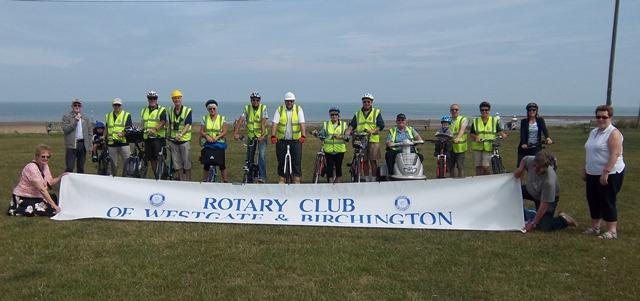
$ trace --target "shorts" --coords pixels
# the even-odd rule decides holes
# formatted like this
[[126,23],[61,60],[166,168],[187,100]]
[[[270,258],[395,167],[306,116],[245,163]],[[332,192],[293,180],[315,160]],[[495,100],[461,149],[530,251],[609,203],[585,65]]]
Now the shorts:
[[201,151],[201,158],[200,160],[203,165],[204,170],[208,170],[213,165],[217,166],[222,170],[226,170],[225,159],[225,150],[222,149],[204,148]]
[[489,152],[475,150],[473,151],[474,155],[475,166],[478,167],[482,166],[485,167],[489,167],[491,163],[491,157],[493,153]]
[[159,138],[156,138],[152,139],[148,139],[144,140],[145,156],[145,160],[148,161],[157,161],[158,159],[159,151],[160,153],[162,147],[165,146],[165,139]]
[[178,143],[170,142],[169,145],[171,152],[171,156],[173,161],[173,165],[174,169],[182,169],[189,170],[192,168],[191,159],[191,146],[189,141],[182,143]]
[[376,160],[380,159],[380,144],[377,142],[369,142],[367,145],[367,150],[365,156],[365,160],[376,161]]
[[459,169],[464,170],[465,152],[459,153],[453,153],[452,151],[451,156],[451,160],[447,162],[449,162],[449,169],[452,170],[457,166]]

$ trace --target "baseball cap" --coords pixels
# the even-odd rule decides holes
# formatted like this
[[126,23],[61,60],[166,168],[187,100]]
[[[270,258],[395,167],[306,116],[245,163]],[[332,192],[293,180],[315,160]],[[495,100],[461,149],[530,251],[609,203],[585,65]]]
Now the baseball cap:
[[397,115],[396,120],[402,119],[406,119],[406,118],[405,114],[401,113]]
[[82,104],[82,101],[80,99],[76,98],[74,99],[73,99],[71,103],[72,105],[76,103],[78,103]]
[[112,104],[118,104],[122,105],[122,100],[119,98],[114,98],[112,102]]

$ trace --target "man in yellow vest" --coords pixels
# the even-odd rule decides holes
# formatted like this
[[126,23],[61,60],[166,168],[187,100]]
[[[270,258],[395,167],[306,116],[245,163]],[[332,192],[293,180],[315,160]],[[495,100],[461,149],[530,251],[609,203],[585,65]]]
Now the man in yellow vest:
[[[324,141],[323,150],[325,154],[326,162],[325,172],[326,174],[328,183],[340,183],[342,175],[342,164],[345,152],[346,152],[345,133],[347,129],[347,125],[345,121],[340,121],[340,110],[336,106],[329,109],[330,119],[331,120],[323,122],[323,126],[317,136]],[[335,178],[334,175],[334,168],[335,170]]]
[[278,167],[279,183],[283,184],[285,182],[284,165],[284,161],[288,144],[290,147],[290,152],[291,156],[293,183],[298,184],[301,182],[301,168],[302,146],[306,137],[306,133],[304,113],[302,109],[299,105],[294,104],[295,100],[295,95],[291,92],[287,92],[284,97],[285,105],[281,105],[275,112],[272,121],[271,138],[271,142],[276,145],[276,153],[278,161]]
[[491,106],[489,102],[484,101],[479,105],[481,116],[474,119],[471,126],[470,135],[472,140],[471,147],[474,152],[474,156],[476,175],[486,175],[490,174],[490,167],[493,150],[492,142],[489,141],[481,142],[481,139],[490,139],[498,137],[505,138],[507,136],[503,131],[498,120],[491,116],[490,112]]
[[180,181],[191,181],[191,171],[192,167],[191,158],[192,116],[192,109],[183,105],[182,100],[183,96],[180,90],[177,89],[172,92],[171,97],[174,106],[169,115],[169,136],[170,140],[169,147],[171,151],[171,155],[173,162],[173,167]]
[[[417,131],[412,127],[407,125],[406,114],[401,113],[396,116],[396,127],[390,128],[386,139],[387,149],[385,154],[385,158],[387,166],[389,177],[393,172],[397,154],[401,152],[400,148],[394,147],[389,146],[394,143],[398,143],[402,142],[406,140],[412,141],[421,141],[423,140]],[[422,154],[418,153],[418,158],[419,156],[421,162],[424,162],[424,158]]]
[[268,115],[266,104],[261,103],[261,97],[259,93],[253,92],[250,96],[250,104],[245,105],[243,112],[234,126],[234,139],[238,140],[240,136],[238,132],[241,125],[246,121],[247,136],[250,140],[255,141],[247,151],[247,161],[254,163],[256,148],[258,151],[258,170],[259,168],[257,183],[266,183],[266,163],[265,159],[267,142],[267,137],[268,131],[267,127]]
[[123,166],[123,176],[124,174],[124,164],[130,156],[130,150],[129,145],[125,137],[125,129],[133,126],[132,120],[130,114],[122,109],[123,103],[120,98],[115,98],[112,102],[113,111],[106,114],[105,119],[106,127],[104,133],[104,137],[107,143],[109,153],[117,169],[118,157],[122,158]]
[[450,127],[453,135],[453,144],[451,158],[448,168],[450,173],[449,177],[455,177],[457,172],[457,177],[465,177],[464,168],[465,154],[468,148],[467,141],[468,134],[466,132],[468,125],[468,118],[460,114],[460,105],[453,103],[450,107],[451,118],[452,122]]
[[354,129],[358,133],[369,133],[370,135],[365,155],[366,164],[365,165],[364,176],[367,177],[367,181],[375,181],[377,176],[377,161],[380,157],[380,148],[379,143],[380,139],[379,132],[383,130],[385,125],[381,113],[380,109],[372,107],[374,99],[373,95],[366,92],[362,98],[362,109],[356,112],[349,125],[349,129],[347,130],[347,134],[349,137]]
[[[145,161],[146,160],[151,162],[152,169],[155,173],[159,153],[161,149],[165,144],[167,116],[165,108],[158,105],[158,94],[154,91],[149,91],[147,94],[148,106],[142,109],[140,114],[142,121],[142,126],[144,130]],[[144,178],[147,175],[143,175]]]

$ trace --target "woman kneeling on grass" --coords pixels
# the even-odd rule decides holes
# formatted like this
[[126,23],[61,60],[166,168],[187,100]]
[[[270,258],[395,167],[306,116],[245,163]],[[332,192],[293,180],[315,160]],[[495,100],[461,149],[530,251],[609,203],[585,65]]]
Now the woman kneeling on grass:
[[52,216],[60,212],[60,208],[57,204],[57,198],[55,198],[47,191],[53,186],[60,182],[61,177],[67,173],[65,173],[55,178],[52,177],[48,164],[51,154],[51,149],[48,145],[40,144],[35,148],[35,158],[24,167],[22,171],[20,180],[14,189],[11,202],[7,214],[14,216]]

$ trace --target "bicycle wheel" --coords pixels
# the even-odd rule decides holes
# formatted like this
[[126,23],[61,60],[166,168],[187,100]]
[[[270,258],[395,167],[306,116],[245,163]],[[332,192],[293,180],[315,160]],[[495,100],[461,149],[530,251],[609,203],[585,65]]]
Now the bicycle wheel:
[[497,174],[504,173],[504,169],[503,165],[499,156],[493,156],[491,159],[492,172],[493,174]]
[[156,180],[165,179],[164,175],[166,167],[165,169],[165,166],[166,164],[164,160],[159,160],[156,165],[156,170],[154,170],[154,175]]
[[312,183],[317,184],[319,179],[321,175],[322,161],[322,157],[319,153],[316,157],[314,164],[313,174]]
[[135,157],[131,157],[127,159],[126,159],[124,164],[124,168],[123,175],[126,177],[135,177],[136,175],[136,162]]
[[[252,175],[251,165],[246,166],[246,165],[245,166],[243,169],[243,178],[242,182],[245,183],[251,183],[251,173]],[[244,164],[249,164],[247,162]]]
[[138,158],[137,170],[138,172],[138,178],[146,178],[148,167],[148,162]]
[[208,171],[207,182],[216,182],[217,174],[215,166],[210,166],[209,170]]
[[436,177],[439,178],[443,178],[445,177],[446,169],[446,161],[441,158],[437,160]]
[[97,174],[100,175],[107,175],[108,169],[108,165],[105,159],[101,158],[100,157],[97,163]]
[[356,183],[360,183],[361,181],[361,172],[363,168],[364,160],[363,160],[360,158],[356,158],[356,159],[353,165],[352,163],[353,172],[352,181]]
[[111,158],[112,157],[108,157],[106,161],[108,161],[109,171],[108,169],[107,175],[114,176],[115,176],[117,175],[117,171],[115,163]]

